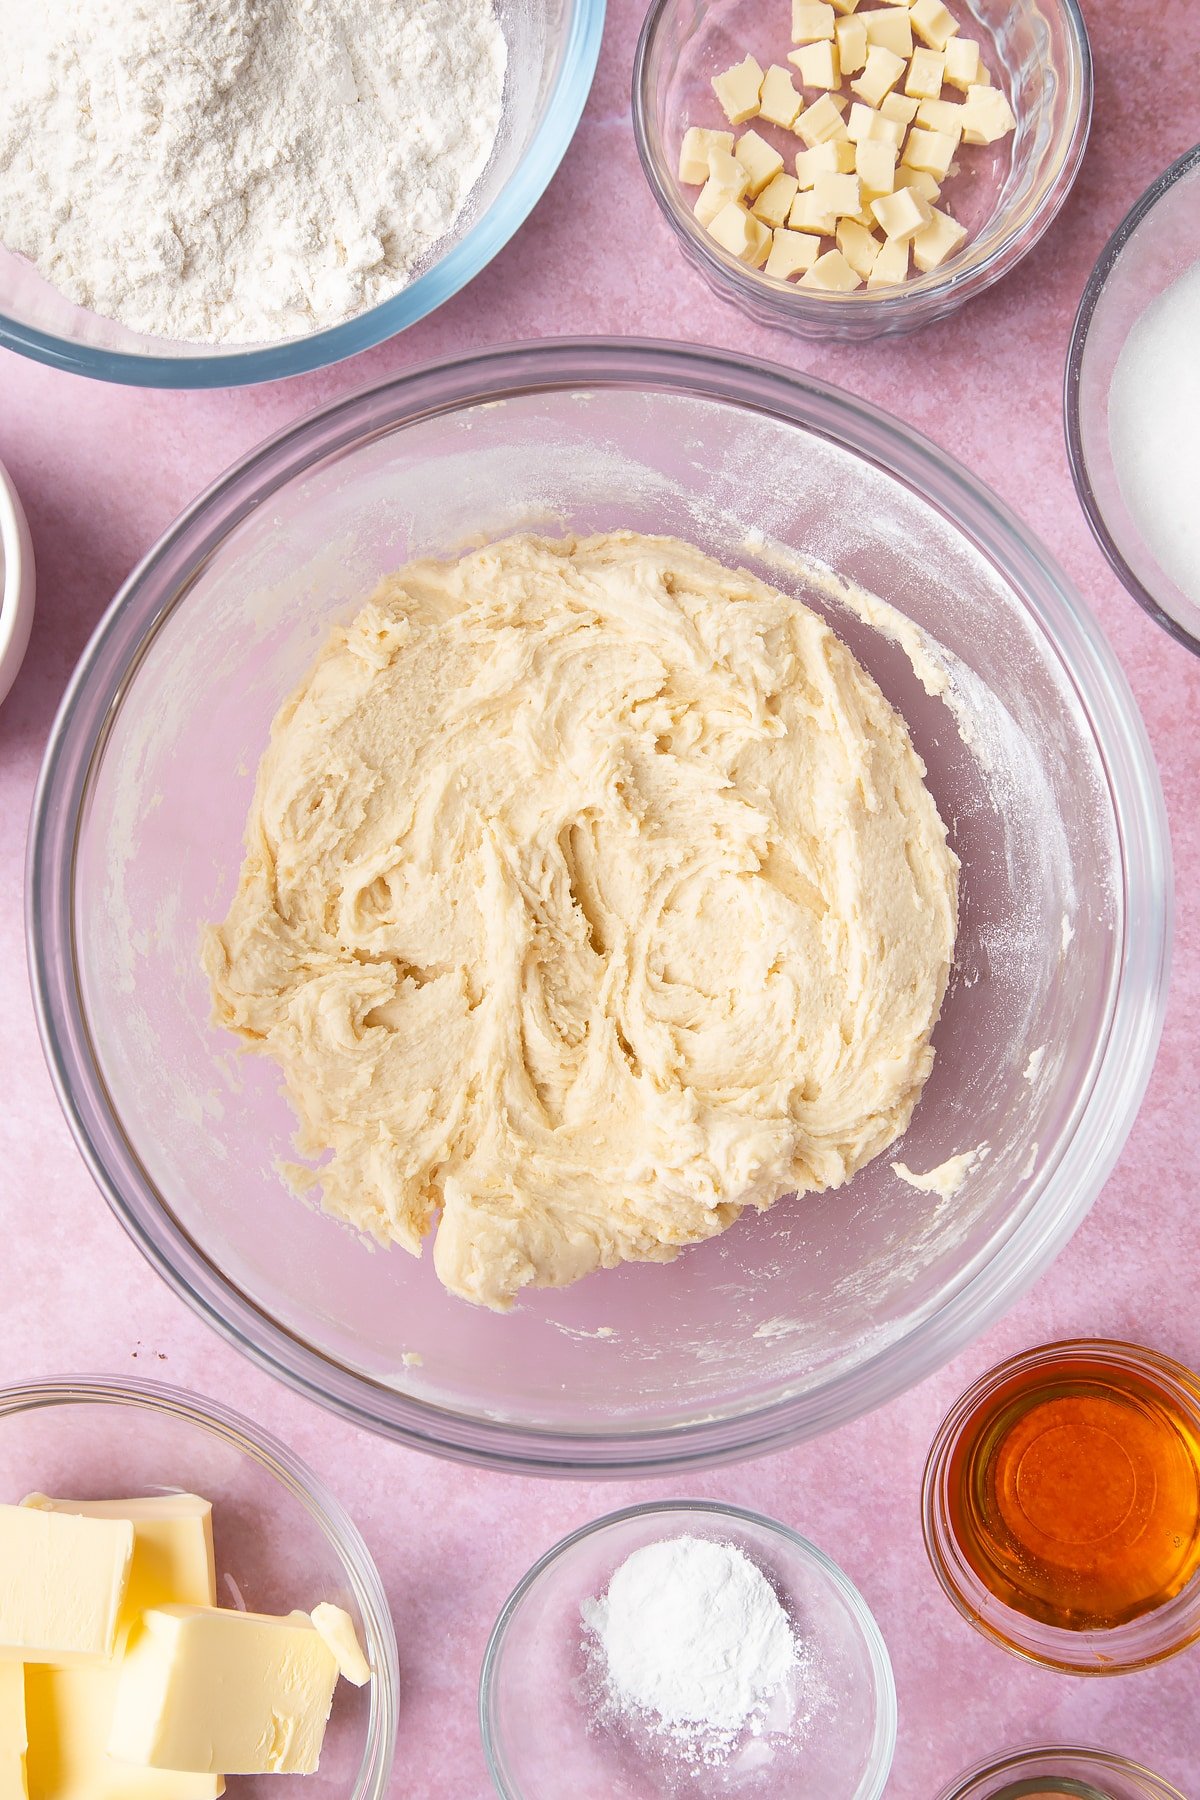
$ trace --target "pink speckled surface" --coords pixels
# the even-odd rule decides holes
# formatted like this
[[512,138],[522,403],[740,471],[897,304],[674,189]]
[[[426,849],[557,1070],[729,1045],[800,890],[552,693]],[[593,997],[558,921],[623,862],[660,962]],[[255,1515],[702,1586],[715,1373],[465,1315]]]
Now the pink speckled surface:
[[721,343],[817,373],[908,417],[995,487],[1053,547],[1115,641],[1149,727],[1165,784],[1177,862],[1178,932],[1168,1027],[1148,1097],[1117,1171],[1081,1232],[1031,1294],[957,1363],[897,1403],[817,1444],[686,1482],[688,1492],[752,1505],[796,1525],[843,1563],[875,1609],[895,1660],[902,1728],[890,1793],[897,1800],[929,1800],[965,1763],[1035,1738],[1085,1740],[1143,1760],[1200,1800],[1200,1652],[1117,1682],[1082,1682],[1027,1668],[977,1638],[941,1598],[921,1551],[917,1498],[925,1448],[947,1404],[983,1368],[1027,1344],[1074,1332],[1135,1336],[1200,1367],[1200,1252],[1194,1220],[1194,1165],[1200,1141],[1196,1046],[1200,951],[1197,923],[1200,664],[1170,642],[1120,591],[1091,541],[1071,488],[1061,434],[1060,386],[1067,335],[1084,279],[1104,239],[1142,187],[1195,137],[1200,4],[1170,0],[1148,10],[1113,0],[1083,0],[1097,60],[1097,123],[1079,186],[1049,238],[1007,282],[930,335],[837,351],[757,330],[717,304],[679,259],[638,171],[628,120],[628,81],[641,0],[612,0],[600,69],[581,132],[536,216],[470,290],[402,339],[320,376],[253,391],[189,395],[128,391],[85,383],[7,355],[0,362],[0,454],[24,494],[40,565],[39,608],[29,660],[0,716],[0,1052],[6,1083],[0,1117],[3,1297],[0,1381],[69,1370],[143,1372],[220,1395],[265,1421],[319,1468],[352,1510],[378,1559],[394,1605],[404,1677],[401,1748],[392,1793],[415,1800],[483,1800],[488,1791],[474,1711],[479,1660],[496,1610],[529,1563],[561,1534],[614,1505],[671,1492],[666,1485],[544,1483],[478,1474],[385,1446],[331,1419],[266,1379],[214,1338],[152,1274],[101,1203],[63,1124],[42,1061],[27,989],[22,941],[22,864],[28,806],[47,730],[73,661],[116,586],[188,499],[259,439],[318,403],[417,362],[510,338],[564,332],[637,332]]

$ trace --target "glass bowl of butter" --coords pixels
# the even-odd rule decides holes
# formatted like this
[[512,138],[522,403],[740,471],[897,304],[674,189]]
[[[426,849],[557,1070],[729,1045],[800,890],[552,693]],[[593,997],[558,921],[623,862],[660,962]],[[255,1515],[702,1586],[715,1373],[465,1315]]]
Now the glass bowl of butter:
[[217,1403],[158,1384],[89,1377],[39,1381],[0,1390],[0,1558],[6,1569],[0,1611],[0,1786],[22,1766],[29,1793],[51,1800],[197,1800],[297,1792],[335,1800],[383,1800],[394,1755],[398,1678],[394,1630],[378,1573],[356,1528],[310,1470],[260,1429]]
[[946,1788],[937,1800],[1184,1800],[1179,1790],[1142,1766],[1105,1751],[1076,1746],[1030,1746],[976,1766]]
[[855,341],[912,330],[945,316],[1004,276],[1031,250],[1056,218],[1078,174],[1090,129],[1093,83],[1087,28],[1076,0],[867,0],[866,6],[769,0],[766,6],[728,0],[700,7],[685,0],[652,0],[636,51],[632,116],[643,171],[681,251],[715,293],[760,323],[810,337]]
[[[1090,615],[1044,548],[953,461],[891,417],[808,376],[697,347],[584,339],[500,350],[400,377],[304,421],[229,474],[168,534],[117,599],[79,665],[46,757],[32,830],[28,896],[33,978],[50,1065],[75,1136],[118,1218],[176,1290],[241,1349],[323,1405],[408,1446],[528,1473],[659,1471],[752,1455],[835,1427],[919,1381],[980,1333],[1047,1266],[1098,1194],[1128,1133],[1154,1057],[1164,1006],[1172,904],[1166,823],[1153,759],[1121,670]],[[934,1064],[904,1139],[840,1187],[779,1198],[670,1260],[625,1262],[564,1286],[526,1286],[510,1311],[469,1304],[441,1284],[433,1254],[368,1241],[295,1188],[297,1124],[275,1066],[214,1025],[201,928],[224,915],[243,863],[243,831],[271,721],[329,636],[413,556],[456,556],[519,533],[585,535],[618,530],[679,540],[817,610],[907,723],[962,869],[955,963],[933,1038]]]

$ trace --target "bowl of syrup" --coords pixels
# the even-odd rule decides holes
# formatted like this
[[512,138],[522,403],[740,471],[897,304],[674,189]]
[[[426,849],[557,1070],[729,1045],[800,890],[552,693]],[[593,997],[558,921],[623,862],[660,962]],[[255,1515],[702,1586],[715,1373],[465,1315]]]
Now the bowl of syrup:
[[954,1604],[976,1628],[1015,1654],[1066,1672],[1110,1675],[1150,1666],[1200,1639],[1200,1378],[1173,1359],[1127,1343],[1077,1339],[1025,1352],[984,1375],[954,1406],[935,1438],[925,1470],[923,1501],[925,1540],[935,1573]]
[[1173,1787],[1143,1767],[1106,1752],[1079,1747],[1044,1747],[1026,1748],[976,1766],[945,1789],[937,1800],[1183,1800],[1183,1796]]

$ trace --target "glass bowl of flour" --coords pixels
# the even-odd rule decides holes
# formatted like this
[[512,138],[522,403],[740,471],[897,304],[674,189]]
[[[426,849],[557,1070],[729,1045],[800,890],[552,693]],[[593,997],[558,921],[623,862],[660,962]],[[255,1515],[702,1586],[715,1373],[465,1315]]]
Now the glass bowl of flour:
[[0,344],[61,368],[116,382],[160,387],[220,387],[279,378],[330,364],[396,335],[450,298],[499,252],[538,201],[571,140],[596,70],[605,0],[392,0],[342,0],[338,7],[299,7],[276,0],[208,0],[182,9],[171,0],[90,0],[77,7],[13,7],[5,15],[5,108],[0,123]]
[[1067,361],[1065,395],[1067,445],[1076,488],[1094,535],[1123,585],[1154,619],[1183,644],[1200,654],[1200,377],[1200,150],[1199,144],[1171,165],[1135,203],[1102,252],[1081,299]]
[[865,1601],[844,1573],[816,1547],[784,1525],[754,1513],[713,1503],[682,1501],[629,1508],[596,1521],[557,1544],[532,1568],[507,1602],[491,1634],[480,1677],[480,1718],[489,1771],[503,1800],[670,1800],[729,1795],[751,1800],[876,1800],[884,1792],[897,1739],[896,1693],[886,1646]]
[[[48,748],[32,829],[28,897],[33,983],[52,1074],[78,1142],[116,1215],[174,1288],[233,1343],[312,1398],[400,1443],[521,1472],[659,1471],[758,1454],[829,1429],[889,1399],[955,1355],[1041,1273],[1089,1209],[1125,1141],[1153,1062],[1166,992],[1172,896],[1166,823],[1153,759],[1122,673],[1093,619],[1042,546],[956,464],[892,418],[807,376],[696,347],[579,339],[504,350],[414,372],[306,419],[233,470],[165,536],[115,601],[78,666]],[[526,1287],[508,1313],[468,1304],[441,1286],[431,1253],[374,1246],[295,1190],[296,1123],[275,1067],[214,1026],[200,931],[226,912],[242,863],[244,826],[272,719],[328,639],[385,577],[416,555],[452,556],[516,533],[617,530],[672,536],[809,604],[827,619],[905,721],[962,868],[955,963],[933,1039],[934,1064],[905,1136],[840,1187],[780,1199],[667,1262],[625,1262],[564,1287]]]

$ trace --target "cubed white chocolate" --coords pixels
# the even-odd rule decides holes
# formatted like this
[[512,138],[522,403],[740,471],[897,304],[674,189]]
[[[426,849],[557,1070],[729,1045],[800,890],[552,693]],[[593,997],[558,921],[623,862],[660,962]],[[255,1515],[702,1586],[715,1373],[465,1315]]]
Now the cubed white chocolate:
[[772,246],[765,265],[765,273],[778,279],[786,280],[811,268],[820,254],[820,238],[814,235],[784,228],[774,230]]
[[729,122],[735,125],[742,123],[758,114],[764,71],[752,55],[747,55],[743,62],[728,69],[712,79],[712,86]]
[[801,82],[807,88],[831,91],[839,88],[841,76],[836,43],[832,41],[822,41],[809,44],[789,53],[788,59],[798,70]]
[[791,229],[821,236],[832,235],[836,228],[836,217],[819,208],[816,203],[814,190],[799,193],[789,215],[788,224]]
[[959,249],[967,235],[965,228],[945,212],[933,207],[931,211],[931,220],[912,240],[913,261],[919,270],[927,272],[939,266]]
[[846,128],[849,139],[855,144],[871,140],[889,143],[898,151],[903,142],[905,131],[904,125],[898,121],[887,118],[878,111],[861,103],[855,103],[851,108]]
[[913,53],[913,37],[907,10],[898,9],[880,9],[859,16],[865,28],[869,47],[875,45],[883,47],[904,58],[908,58]]
[[811,190],[818,176],[823,173],[854,173],[856,168],[856,146],[847,139],[830,141],[797,153],[795,163],[798,184],[801,190]]
[[901,165],[896,171],[894,185],[896,191],[907,189],[914,191],[932,206],[940,198],[941,186],[929,172]]
[[905,82],[905,94],[922,99],[936,100],[940,95],[944,79],[945,53],[922,47],[912,53]]
[[679,180],[686,185],[701,185],[708,180],[710,173],[708,158],[710,150],[719,148],[731,153],[733,145],[733,133],[692,126],[686,131],[681,148],[679,167]]
[[799,286],[830,292],[853,292],[862,285],[861,279],[848,263],[840,250],[834,248],[819,257],[813,265],[800,279]]
[[919,105],[919,101],[895,91],[885,98],[878,109],[884,118],[899,121],[906,127],[912,123]]
[[881,247],[879,239],[859,221],[844,216],[838,222],[836,237],[837,246],[849,265],[862,280],[867,280]]
[[943,51],[951,38],[959,32],[960,28],[958,23],[941,0],[913,0],[909,15],[913,31],[928,47]]
[[768,142],[756,132],[752,130],[743,134],[735,143],[734,155],[748,176],[747,192],[753,200],[784,167],[782,155]]
[[798,116],[793,129],[810,149],[821,143],[844,138],[847,134],[841,112],[831,95],[824,94]]
[[744,171],[743,178],[739,186],[735,188],[726,187],[710,178],[701,189],[693,208],[694,214],[700,224],[707,228],[726,205],[741,198],[745,191]]
[[897,285],[907,281],[909,269],[909,241],[905,239],[891,239],[884,243],[875,259],[867,281],[870,288]]
[[838,15],[847,16],[853,14],[857,8],[860,0],[829,0]]
[[835,14],[833,6],[825,0],[792,0],[792,43],[799,45],[834,38]]
[[836,219],[846,215],[858,215],[863,205],[860,180],[856,174],[824,173],[819,175],[812,191],[815,209]]
[[896,166],[898,158],[897,147],[881,140],[867,139],[855,146],[855,166],[864,194],[873,199],[894,191]]
[[929,223],[932,215],[930,205],[911,189],[902,189],[872,202],[871,212],[888,239],[897,238],[907,242]]
[[710,235],[733,256],[752,267],[759,267],[765,262],[771,246],[772,232],[739,202],[733,201],[721,210],[708,227]]
[[947,84],[965,93],[968,88],[979,81],[982,64],[979,44],[976,40],[960,36],[950,38],[945,48],[945,80]]
[[861,71],[865,66],[868,44],[866,25],[861,18],[848,17],[837,19],[835,27],[835,37],[841,73],[844,78]]
[[752,208],[753,214],[773,229],[781,227],[786,223],[799,186],[797,178],[785,172],[780,172],[768,183],[755,200]]
[[801,96],[796,89],[789,71],[780,65],[776,64],[769,67],[764,77],[760,95],[759,116],[769,122],[786,129],[791,128],[802,106]]
[[962,111],[963,140],[971,144],[990,144],[1005,136],[1015,128],[1016,120],[1007,100],[1001,90],[974,84],[968,88]]
[[731,198],[740,198],[749,190],[751,178],[749,173],[733,152],[718,146],[709,151],[709,178],[717,188],[726,190]]
[[906,67],[905,60],[881,45],[870,45],[866,63],[860,75],[850,83],[851,91],[867,104],[875,108],[895,87]]
[[916,124],[929,130],[947,132],[962,140],[964,106],[956,102],[933,99],[921,100],[916,117]]
[[930,173],[939,181],[944,180],[948,173],[960,141],[957,132],[933,131],[915,125],[910,132],[904,147],[902,160],[907,166]]

